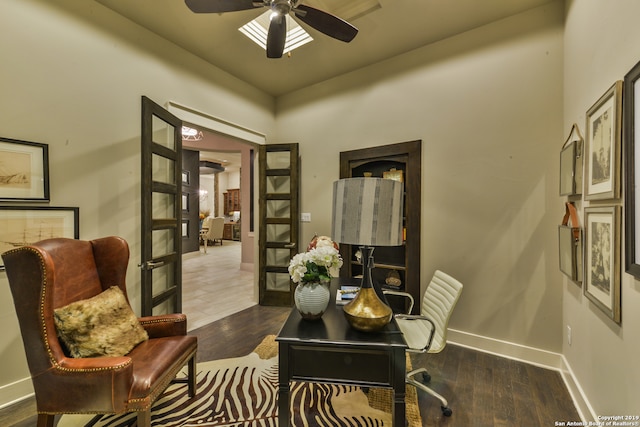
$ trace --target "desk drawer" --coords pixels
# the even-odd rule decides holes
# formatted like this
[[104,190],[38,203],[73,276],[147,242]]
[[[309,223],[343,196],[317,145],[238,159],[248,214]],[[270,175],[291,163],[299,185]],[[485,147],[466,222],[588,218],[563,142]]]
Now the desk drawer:
[[391,356],[390,352],[353,348],[355,347],[335,348],[328,348],[312,346],[304,346],[290,345],[289,350],[289,375],[292,380],[321,380],[329,382],[333,380],[337,382],[356,382],[366,384],[390,385],[392,376],[391,371],[392,364],[390,360]]

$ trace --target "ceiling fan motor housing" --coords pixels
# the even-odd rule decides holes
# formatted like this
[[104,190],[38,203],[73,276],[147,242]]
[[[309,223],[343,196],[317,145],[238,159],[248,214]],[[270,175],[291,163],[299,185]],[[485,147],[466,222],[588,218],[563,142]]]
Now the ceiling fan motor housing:
[[293,6],[292,1],[290,0],[272,0],[271,5],[271,9],[276,13],[282,16],[287,15],[291,10]]

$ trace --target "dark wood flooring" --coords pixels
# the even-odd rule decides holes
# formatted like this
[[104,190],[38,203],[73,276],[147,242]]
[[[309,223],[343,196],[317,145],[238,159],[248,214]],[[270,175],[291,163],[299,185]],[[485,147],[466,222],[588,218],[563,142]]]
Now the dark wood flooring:
[[[438,400],[419,391],[419,404],[424,426],[480,427],[491,426],[553,426],[555,421],[579,421],[578,413],[558,372],[449,344],[441,353],[433,355],[412,355],[413,367],[426,367],[432,376],[430,386],[447,398],[454,414],[450,417],[443,417]],[[198,361],[203,361],[242,356],[252,351],[266,335],[278,333],[289,312],[289,308],[255,306],[190,332],[199,338]],[[35,425],[35,402],[31,399],[0,411],[0,426],[26,427]]]
[[556,421],[581,421],[559,372],[450,344],[440,353],[427,355],[412,355],[412,366],[427,368],[432,377],[430,386],[447,399],[454,414],[450,417],[443,417],[438,401],[422,392],[418,392],[420,409],[424,426],[454,426],[458,427],[485,426],[554,426]]

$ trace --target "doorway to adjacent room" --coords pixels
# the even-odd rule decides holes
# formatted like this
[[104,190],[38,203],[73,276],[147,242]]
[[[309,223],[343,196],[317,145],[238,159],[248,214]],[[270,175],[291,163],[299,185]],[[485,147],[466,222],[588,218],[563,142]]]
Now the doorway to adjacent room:
[[243,250],[251,250],[251,247],[243,247],[240,229],[242,223],[240,203],[228,204],[228,194],[249,191],[241,181],[242,151],[231,151],[237,142],[226,143],[218,137],[216,144],[220,149],[229,148],[229,151],[215,151],[205,150],[208,138],[208,131],[203,129],[198,151],[200,160],[198,204],[200,217],[223,217],[225,223],[222,244],[207,245],[206,253],[202,244],[198,246],[198,251],[191,251],[183,254],[183,311],[188,317],[188,329],[192,330],[237,312],[254,305],[254,273],[243,267]]
[[[206,129],[200,129],[203,138],[195,144],[184,142],[184,149],[198,149],[200,163],[198,184],[197,203],[200,218],[224,218],[224,227],[221,240],[217,240],[215,245],[210,241],[205,251],[203,243],[197,246],[198,250],[183,253],[183,311],[188,317],[189,330],[202,326],[256,304],[254,296],[253,249],[253,239],[249,227],[252,205],[242,193],[250,194],[251,183],[246,177],[242,169],[251,163],[245,158],[251,156],[251,146],[237,141],[227,141],[222,135],[213,135]],[[234,203],[230,203],[230,194],[235,194]]]

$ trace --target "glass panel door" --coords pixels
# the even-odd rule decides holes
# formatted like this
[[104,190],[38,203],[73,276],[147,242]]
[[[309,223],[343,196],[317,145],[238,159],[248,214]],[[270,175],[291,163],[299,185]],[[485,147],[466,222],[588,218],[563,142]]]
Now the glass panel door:
[[292,306],[294,285],[288,274],[288,265],[291,258],[298,252],[299,226],[299,204],[298,200],[299,174],[298,144],[275,144],[260,146],[260,213],[261,225],[259,233],[260,254],[259,259],[259,300],[261,305],[273,305]]
[[146,97],[142,97],[142,125],[141,140],[142,162],[141,172],[142,176],[141,200],[142,230],[141,248],[142,316],[181,312],[181,275],[181,260],[182,226],[181,220],[182,200],[181,180],[182,172],[182,142],[181,135],[182,121]]

